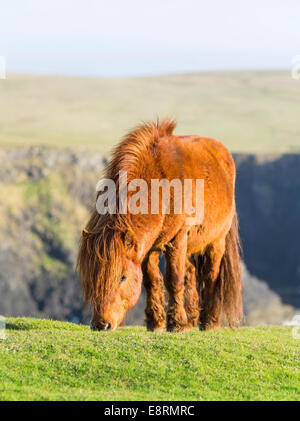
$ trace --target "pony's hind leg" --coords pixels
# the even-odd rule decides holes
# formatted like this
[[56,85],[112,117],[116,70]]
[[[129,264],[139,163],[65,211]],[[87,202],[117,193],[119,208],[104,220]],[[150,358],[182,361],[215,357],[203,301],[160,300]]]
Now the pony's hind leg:
[[188,258],[186,258],[185,275],[185,282],[184,301],[184,305],[188,321],[188,326],[191,328],[197,326],[199,318],[199,298],[196,285],[196,277],[195,266],[190,262]]
[[221,324],[221,315],[222,311],[221,304],[221,297],[220,284],[218,283],[218,279],[221,261],[225,251],[225,240],[223,238],[209,246],[205,253],[204,259],[199,257],[196,261],[200,266],[197,267],[198,281],[198,286],[200,313],[199,323],[201,330],[216,330]]
[[152,331],[160,331],[164,329],[166,320],[164,290],[163,279],[159,269],[159,252],[155,252],[149,253],[142,264],[143,276],[143,282],[146,292],[146,308],[145,310],[147,330]]
[[186,256],[187,238],[186,230],[181,230],[175,237],[166,247],[165,256],[166,260],[165,283],[169,296],[168,310],[167,315],[167,331],[177,331],[179,332],[188,329],[188,322],[184,304],[184,289],[185,291],[184,281]]

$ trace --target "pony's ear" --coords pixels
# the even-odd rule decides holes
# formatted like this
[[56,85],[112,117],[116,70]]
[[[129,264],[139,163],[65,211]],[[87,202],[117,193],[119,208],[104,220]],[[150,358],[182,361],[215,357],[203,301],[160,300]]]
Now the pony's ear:
[[126,250],[131,250],[136,244],[136,238],[134,232],[130,229],[128,229],[124,234],[124,243]]

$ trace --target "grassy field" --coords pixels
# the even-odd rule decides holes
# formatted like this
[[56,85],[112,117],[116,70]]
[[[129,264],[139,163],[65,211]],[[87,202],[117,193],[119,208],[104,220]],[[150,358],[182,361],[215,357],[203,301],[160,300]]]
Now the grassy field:
[[300,394],[299,361],[300,363],[299,342],[291,337],[291,329],[286,327],[270,327],[244,328],[234,331],[223,329],[216,332],[200,332],[196,330],[182,334],[171,334],[167,333],[155,334],[146,332],[145,328],[135,327],[124,327],[115,332],[91,332],[88,327],[59,322],[31,319],[11,318],[7,320],[6,339],[0,341],[0,400],[299,400]]
[[178,134],[199,134],[220,139],[234,152],[300,152],[300,127],[299,123],[300,107],[300,81],[293,80],[288,71],[252,71],[199,73],[180,75],[141,78],[107,79],[9,74],[6,80],[0,80],[0,146],[40,145],[81,149],[90,149],[105,153],[115,144],[126,131],[141,121],[169,115],[178,119]]

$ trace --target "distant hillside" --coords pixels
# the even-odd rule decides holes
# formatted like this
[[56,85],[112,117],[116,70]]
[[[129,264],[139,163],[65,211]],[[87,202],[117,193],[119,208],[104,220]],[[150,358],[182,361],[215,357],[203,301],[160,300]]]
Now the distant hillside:
[[157,77],[114,79],[107,79],[9,74],[6,80],[0,80],[0,144],[8,146],[25,145],[46,145],[54,147],[71,147],[75,149],[87,149],[107,152],[127,130],[142,120],[170,115],[178,119],[177,133],[185,134],[194,133],[219,138],[234,152],[271,152],[300,152],[300,127],[299,123],[300,107],[300,81],[294,81],[288,71],[252,71],[199,73]]

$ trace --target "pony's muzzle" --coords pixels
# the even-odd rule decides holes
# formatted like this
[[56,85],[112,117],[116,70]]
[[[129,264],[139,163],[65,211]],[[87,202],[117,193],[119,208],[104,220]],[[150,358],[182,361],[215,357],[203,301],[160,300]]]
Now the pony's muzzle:
[[97,322],[98,323],[91,322],[90,326],[91,330],[96,331],[100,331],[102,330],[107,331],[111,329],[111,323],[107,322],[109,323]]

